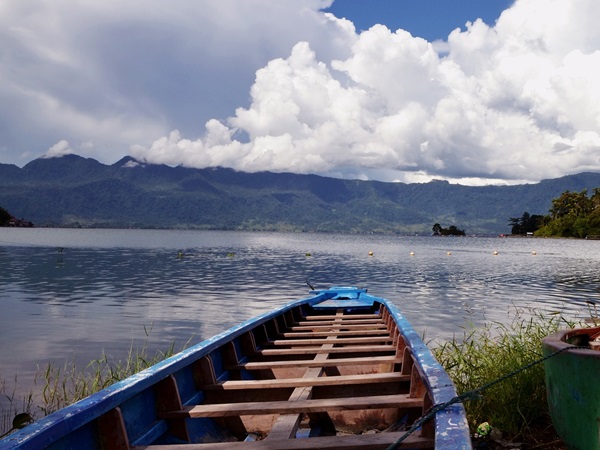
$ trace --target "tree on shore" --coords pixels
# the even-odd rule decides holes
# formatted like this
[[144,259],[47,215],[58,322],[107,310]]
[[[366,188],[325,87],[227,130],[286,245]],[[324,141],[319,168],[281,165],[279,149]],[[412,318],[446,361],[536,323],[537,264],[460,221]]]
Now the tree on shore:
[[10,221],[12,217],[8,211],[1,207],[0,208],[0,226],[8,226]]
[[12,216],[5,208],[0,207],[0,227],[34,227],[33,223],[26,221],[23,219],[17,219]]
[[544,217],[543,224],[535,233],[536,236],[549,237],[568,237],[585,238],[589,236],[600,236],[600,188],[594,188],[591,196],[588,196],[586,189],[578,193],[574,192],[566,191],[557,198],[552,201],[552,206],[549,211],[549,215]]
[[527,212],[524,212],[520,218],[509,218],[509,226],[511,226],[511,235],[524,235],[528,233],[532,233],[536,231],[543,226],[545,220],[545,216],[541,215],[531,215]]

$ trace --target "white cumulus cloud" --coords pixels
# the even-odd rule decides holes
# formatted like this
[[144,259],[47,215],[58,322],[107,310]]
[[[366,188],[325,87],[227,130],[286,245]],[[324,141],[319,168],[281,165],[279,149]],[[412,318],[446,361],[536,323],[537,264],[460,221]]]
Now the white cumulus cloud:
[[600,3],[594,0],[517,0],[492,26],[477,20],[451,33],[441,55],[434,45],[403,30],[392,32],[381,24],[345,40],[348,47],[347,57],[326,59],[318,56],[310,42],[298,42],[287,57],[274,59],[257,71],[249,106],[237,108],[234,115],[217,123],[208,121],[204,137],[194,140],[182,139],[176,132],[148,147],[132,149],[133,155],[148,161],[203,167],[220,165],[246,171],[271,170],[408,181],[441,178],[472,183],[535,181],[587,170],[600,171],[600,30],[592,18],[600,15]]
[[333,0],[173,0],[105,0],[101,2],[57,0],[4,0],[0,5],[0,102],[0,161],[26,162],[38,155],[55,156],[71,152],[112,163],[128,152],[142,161],[194,167],[223,166],[245,171],[285,171],[392,181],[425,181],[435,178],[472,184],[531,182],[583,171],[600,171],[600,28],[596,23],[600,8],[598,0],[517,0],[491,25],[475,19],[450,33],[445,41],[428,42],[401,29],[392,31],[380,24],[358,33],[351,22],[324,12]]

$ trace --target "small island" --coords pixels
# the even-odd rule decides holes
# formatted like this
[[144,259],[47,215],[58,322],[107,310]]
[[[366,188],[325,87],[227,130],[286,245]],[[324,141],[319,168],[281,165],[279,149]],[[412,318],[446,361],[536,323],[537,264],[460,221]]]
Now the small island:
[[465,231],[459,229],[454,225],[452,225],[448,228],[444,228],[437,222],[432,228],[433,236],[465,236]]

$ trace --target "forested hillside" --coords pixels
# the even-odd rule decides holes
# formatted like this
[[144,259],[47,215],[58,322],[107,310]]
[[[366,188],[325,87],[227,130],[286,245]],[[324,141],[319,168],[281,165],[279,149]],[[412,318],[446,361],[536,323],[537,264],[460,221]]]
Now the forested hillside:
[[430,234],[434,224],[438,223],[445,227],[456,226],[468,234],[493,234],[510,232],[509,218],[519,216],[525,211],[534,214],[547,214],[552,206],[552,200],[567,190],[580,191],[600,186],[600,174],[584,173],[528,185],[472,187],[450,184],[444,181],[415,184],[333,179],[318,176],[283,173],[244,173],[222,168],[200,169],[144,164],[127,157],[112,165],[104,165],[95,160],[69,155],[58,158],[36,159],[22,168],[12,165],[0,164],[0,206],[18,217],[25,217],[37,226],[128,227],[258,230],[278,230],[377,233],[417,233]]

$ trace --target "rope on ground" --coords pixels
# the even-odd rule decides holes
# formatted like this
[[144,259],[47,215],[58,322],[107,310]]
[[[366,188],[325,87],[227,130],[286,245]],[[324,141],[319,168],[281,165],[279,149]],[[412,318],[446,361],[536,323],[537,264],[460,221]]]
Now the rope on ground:
[[575,346],[565,347],[557,351],[529,363],[505,375],[485,384],[480,387],[454,397],[448,401],[434,405],[426,413],[413,423],[406,433],[385,449],[388,450],[395,450],[409,436],[418,429],[428,420],[434,417],[436,413],[456,403],[461,403],[465,400],[477,399],[481,397],[481,392],[518,374],[557,355],[569,350],[582,349],[589,349],[589,347]]

